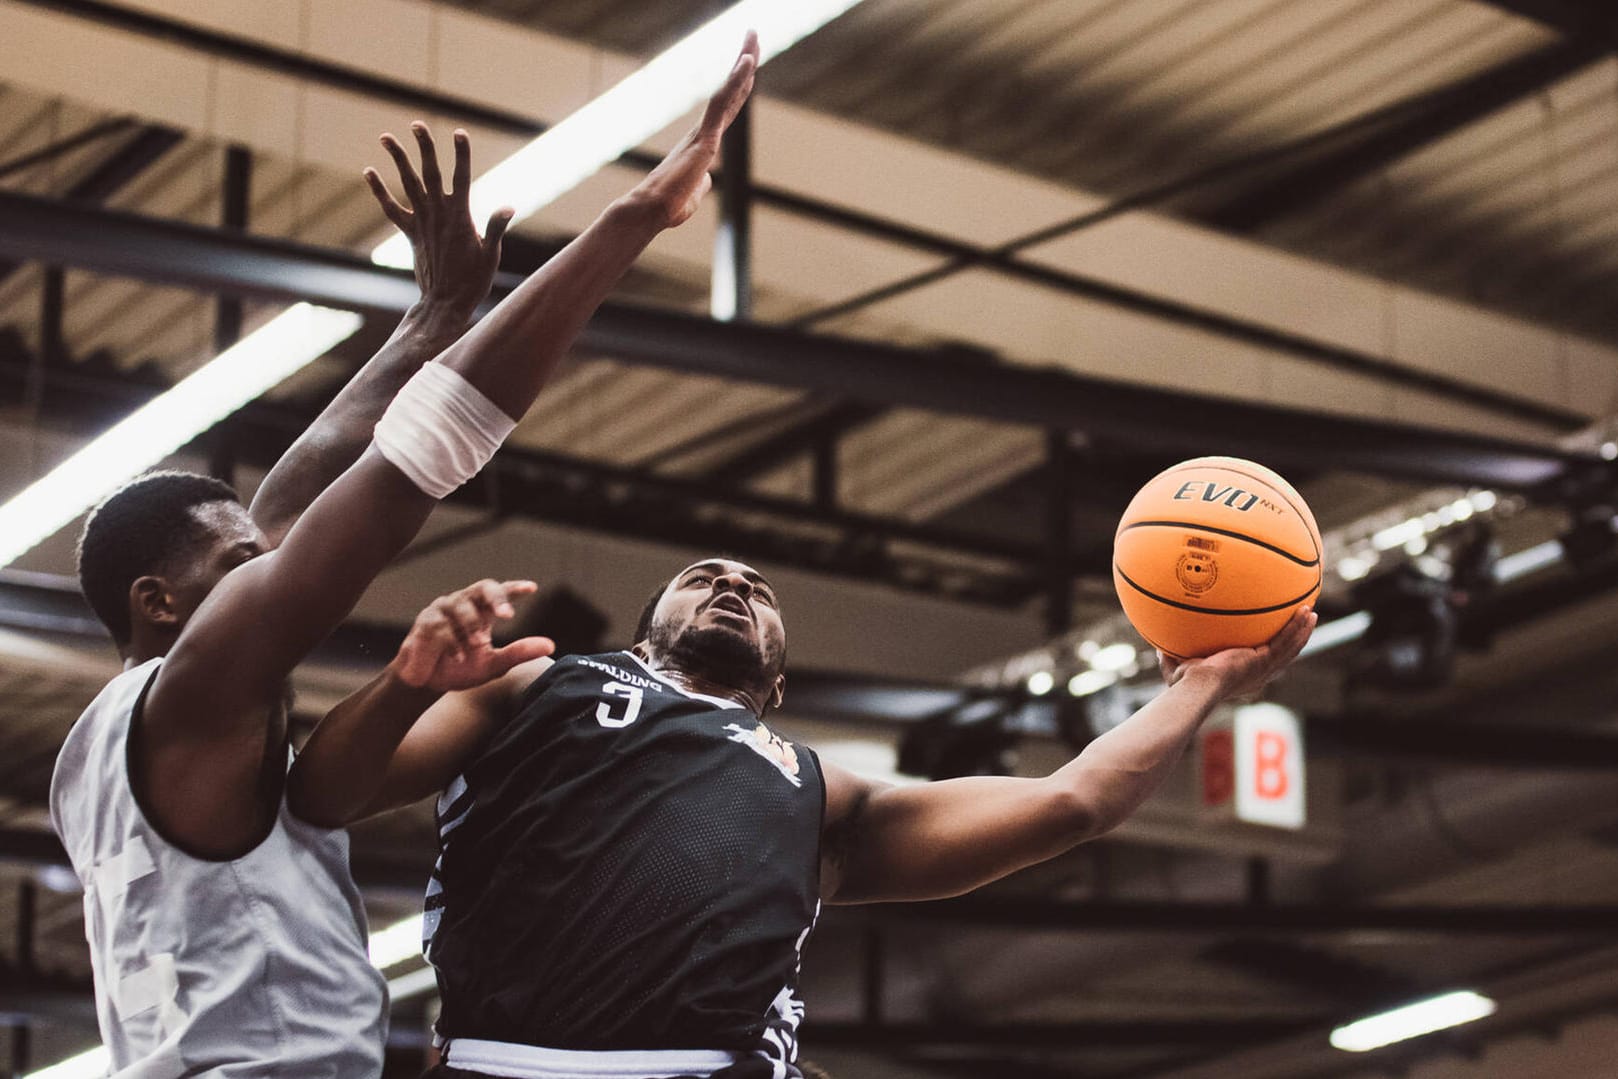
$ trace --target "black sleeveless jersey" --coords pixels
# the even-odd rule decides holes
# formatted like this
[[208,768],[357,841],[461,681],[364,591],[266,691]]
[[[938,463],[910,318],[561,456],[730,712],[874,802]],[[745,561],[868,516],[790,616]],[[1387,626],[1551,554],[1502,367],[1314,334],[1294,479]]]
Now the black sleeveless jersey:
[[436,967],[442,999],[439,1034],[574,1050],[702,1048],[764,1054],[777,1076],[796,1076],[796,1028],[803,1011],[795,996],[799,953],[818,913],[819,844],[825,794],[818,760],[809,749],[781,740],[746,710],[730,702],[685,692],[628,652],[562,658],[528,688],[516,713],[439,801],[440,856],[426,900],[427,955]]

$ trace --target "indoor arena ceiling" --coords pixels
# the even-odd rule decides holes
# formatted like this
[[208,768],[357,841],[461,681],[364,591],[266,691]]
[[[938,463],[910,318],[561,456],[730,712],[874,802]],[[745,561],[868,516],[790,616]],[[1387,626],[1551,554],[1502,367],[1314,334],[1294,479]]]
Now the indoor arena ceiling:
[[[1214,412],[1233,401],[1548,445],[1618,411],[1618,46],[1598,2],[1518,0],[868,0],[764,69],[755,119],[755,320],[851,336],[988,378],[1045,369],[1178,393]],[[373,138],[425,114],[441,135],[463,123],[487,165],[724,4],[708,0],[314,0],[268,6],[248,0],[0,0],[0,191],[73,206],[93,233],[102,210],[207,227],[221,222],[228,144],[251,152],[249,234],[363,255],[387,232],[358,171],[385,161]],[[940,681],[1046,639],[1043,586],[1017,553],[1045,543],[1047,431],[978,410],[939,411],[636,363],[582,350],[517,431],[517,449],[602,469],[589,483],[652,478],[642,505],[689,508],[718,491],[732,522],[775,530],[775,555],[848,533],[844,561],[859,561],[861,529],[880,519],[902,556],[949,547],[946,569],[979,581],[977,593],[875,587],[820,575],[810,560],[779,562],[803,665]],[[887,924],[885,1046],[917,1074],[1213,1077],[1369,1076],[1323,1046],[1322,1018],[1389,995],[1469,978],[1491,979],[1532,1018],[1456,1048],[1507,1062],[1501,1076],[1562,1075],[1618,988],[1610,932],[1557,934],[1502,911],[1493,931],[1457,937],[1341,924],[1293,934],[1164,931],[1172,912],[1119,932],[1040,931]],[[1329,848],[1343,857],[1330,899],[1526,907],[1606,903],[1618,885],[1617,793],[1602,771],[1547,775],[1508,767],[1483,773],[1352,760],[1326,769],[1346,809],[1308,841],[1307,869]],[[105,425],[125,396],[172,383],[213,355],[216,297],[71,266],[60,275],[0,251],[0,479],[8,494],[76,437]],[[679,536],[547,517],[546,492],[522,509],[506,484],[439,515],[424,546],[364,603],[363,615],[394,624],[466,575],[553,573],[623,620],[653,579],[614,571],[666,564],[703,534],[704,504]],[[1502,651],[1464,661],[1455,686],[1389,706],[1411,724],[1460,715],[1555,674],[1541,706],[1590,731],[1611,734],[1611,602],[1517,630]],[[53,748],[107,670],[100,643],[43,643],[0,629],[0,833],[37,837]],[[1240,862],[1160,847],[1174,819],[1014,884],[1012,898],[1234,902],[1251,886]],[[1328,529],[1389,511],[1428,488],[1420,441],[1390,443],[1387,469],[1350,469],[1301,445],[1294,475]],[[1084,478],[1069,526],[1077,547],[1105,551],[1119,511],[1141,481],[1179,455],[1143,433],[1070,439]],[[805,972],[829,1060],[868,1046],[871,925],[834,915],[823,931],[824,966]],[[646,256],[618,298],[693,314],[707,311],[713,208]],[[516,229],[507,268],[530,270],[639,173],[621,164]],[[333,388],[392,326],[374,315],[360,336],[270,395],[297,414]],[[82,980],[78,896],[42,894],[37,930],[41,959]],[[375,826],[359,843],[368,858],[419,859],[430,824],[421,810]],[[1075,590],[1075,622],[1112,612],[1110,583],[1092,573]],[[19,563],[26,571],[68,573],[72,540],[64,534]],[[1379,861],[1381,839],[1420,834],[1427,865]],[[788,511],[815,498],[829,453],[836,521]],[[374,900],[379,919],[410,909],[397,888]],[[1409,1062],[1412,1077],[1443,1079],[1447,1059]],[[1523,545],[1561,524],[1504,525]],[[60,287],[60,341],[41,331]],[[308,711],[347,682],[305,687]],[[1304,886],[1278,871],[1276,898],[1299,898]],[[276,309],[260,298],[247,305],[249,327]],[[915,622],[933,634],[925,648],[906,642]],[[0,939],[16,929],[0,903]]]

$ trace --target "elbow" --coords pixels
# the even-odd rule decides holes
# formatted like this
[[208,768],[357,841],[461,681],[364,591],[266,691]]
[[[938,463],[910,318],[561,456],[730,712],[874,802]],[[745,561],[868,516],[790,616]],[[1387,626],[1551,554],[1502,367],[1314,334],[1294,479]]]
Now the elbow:
[[288,775],[286,784],[285,801],[289,813],[303,823],[318,828],[330,830],[346,827],[356,819],[356,814],[345,811],[345,807],[333,804],[330,800],[319,797],[305,773],[300,771],[295,765]]
[[1047,819],[1052,821],[1065,849],[1098,837],[1111,829],[1116,822],[1109,821],[1101,806],[1086,791],[1071,785],[1054,785],[1048,796],[1049,802],[1046,812]]

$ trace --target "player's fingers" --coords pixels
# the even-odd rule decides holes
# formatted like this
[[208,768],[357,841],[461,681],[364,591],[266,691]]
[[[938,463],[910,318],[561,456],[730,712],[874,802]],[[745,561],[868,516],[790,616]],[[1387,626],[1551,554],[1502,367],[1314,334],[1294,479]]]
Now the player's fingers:
[[489,219],[484,232],[484,242],[485,248],[491,251],[497,251],[509,226],[514,218],[514,209],[510,207],[502,207],[494,212]]
[[403,147],[390,132],[381,136],[381,143],[395,163],[405,195],[411,206],[419,211],[426,201],[422,182]]
[[452,189],[450,193],[463,204],[468,200],[471,183],[470,138],[464,129],[456,129],[453,134],[454,152],[454,163],[452,177]]
[[503,674],[521,663],[551,655],[555,649],[555,644],[551,639],[543,637],[524,637],[494,651],[493,655],[497,672],[495,676]]
[[751,92],[758,61],[758,48],[756,32],[749,31],[742,51],[725,81],[710,99],[700,125],[705,134],[711,135],[723,132],[734,119]]
[[466,590],[448,599],[447,613],[456,626],[456,632],[465,647],[474,647],[487,643],[490,639],[490,626],[493,620],[492,611],[487,612],[483,609],[480,597]]
[[510,618],[516,613],[511,603],[513,599],[532,594],[538,590],[537,582],[528,580],[508,580],[493,586],[497,598],[495,609],[497,616],[501,618]]
[[431,625],[434,637],[440,648],[459,657],[474,646],[472,635],[466,627],[464,616],[455,610],[456,596],[442,597],[433,604]]
[[436,151],[436,146],[428,126],[420,120],[411,124],[411,130],[417,141],[421,159],[421,175],[424,187],[428,195],[435,198],[441,197],[444,193],[442,177]]
[[491,579],[486,579],[475,584],[467,589],[467,593],[476,604],[484,623],[491,625],[497,619],[510,617],[515,612],[507,600],[505,590],[501,584]]
[[1278,672],[1298,657],[1309,638],[1316,620],[1313,610],[1305,608],[1297,612],[1271,646],[1271,668]]
[[409,233],[411,225],[411,213],[395,199],[378,172],[373,168],[367,167],[362,174],[374,197],[389,220],[403,232]]

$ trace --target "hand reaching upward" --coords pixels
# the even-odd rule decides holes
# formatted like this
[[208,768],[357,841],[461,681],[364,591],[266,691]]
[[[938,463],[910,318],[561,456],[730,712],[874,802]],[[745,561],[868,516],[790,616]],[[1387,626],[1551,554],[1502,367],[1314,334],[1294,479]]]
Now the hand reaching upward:
[[442,692],[473,688],[499,677],[518,664],[551,654],[555,643],[544,637],[525,637],[497,649],[493,644],[492,628],[496,621],[513,616],[512,598],[533,593],[538,587],[533,581],[482,581],[435,600],[418,616],[391,666],[398,679],[406,685]]
[[670,228],[677,226],[690,218],[711,186],[710,171],[719,153],[722,136],[736,117],[752,91],[759,55],[757,34],[749,30],[740,54],[724,83],[710,99],[698,124],[690,130],[664,159],[637,187],[630,197],[654,209],[660,227]]
[[487,297],[499,262],[502,240],[514,212],[508,207],[497,210],[490,218],[481,237],[470,215],[469,194],[472,181],[469,138],[464,130],[454,131],[455,160],[450,191],[445,191],[434,141],[427,125],[418,121],[411,125],[422,158],[419,175],[402,145],[391,133],[382,135],[380,141],[394,161],[409,209],[396,200],[374,168],[364,169],[364,178],[386,216],[411,241],[416,278],[425,299],[464,306],[466,316]]

